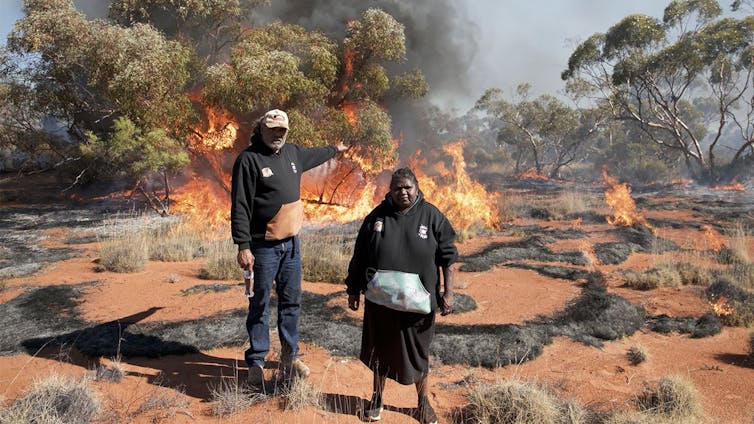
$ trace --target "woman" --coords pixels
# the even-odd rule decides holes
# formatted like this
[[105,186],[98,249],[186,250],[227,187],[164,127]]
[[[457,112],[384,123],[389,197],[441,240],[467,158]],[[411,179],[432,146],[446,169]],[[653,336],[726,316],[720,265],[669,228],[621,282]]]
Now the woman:
[[[346,280],[349,308],[358,311],[361,293],[365,293],[363,331],[360,358],[374,373],[373,395],[364,412],[364,418],[373,421],[379,420],[382,409],[382,391],[387,377],[405,385],[415,384],[417,389],[419,421],[423,424],[437,423],[437,418],[428,400],[429,349],[434,334],[435,312],[439,307],[442,315],[451,314],[454,302],[452,266],[458,255],[454,242],[456,234],[446,217],[433,205],[424,200],[415,175],[409,168],[402,168],[393,173],[388,194],[383,202],[366,217],[358,233]],[[370,300],[370,290],[378,283],[377,270],[400,275],[417,275],[423,287],[429,294],[425,313],[397,310],[395,305],[384,306]],[[444,292],[440,297],[440,269],[442,269]]]

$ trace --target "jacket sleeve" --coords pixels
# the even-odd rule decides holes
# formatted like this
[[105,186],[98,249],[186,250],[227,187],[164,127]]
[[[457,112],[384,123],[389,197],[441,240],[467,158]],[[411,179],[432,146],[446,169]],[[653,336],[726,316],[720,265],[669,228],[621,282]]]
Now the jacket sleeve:
[[334,157],[337,153],[337,149],[333,146],[327,146],[325,147],[314,147],[310,148],[300,147],[297,154],[304,172],[315,167]]
[[348,295],[359,294],[366,291],[366,269],[368,265],[369,251],[369,233],[371,226],[369,223],[369,217],[367,217],[362,224],[357,236],[352,257],[349,263],[348,269],[348,273],[345,280]]
[[250,248],[251,239],[251,222],[253,207],[253,202],[256,185],[256,176],[251,166],[251,162],[247,156],[242,153],[236,160],[233,166],[231,188],[231,232],[234,243],[238,245],[238,249],[241,250]]
[[437,248],[435,261],[438,266],[447,267],[457,261],[458,257],[458,252],[455,245],[456,233],[448,220],[441,212],[437,211],[440,218],[435,229],[435,236],[437,243]]

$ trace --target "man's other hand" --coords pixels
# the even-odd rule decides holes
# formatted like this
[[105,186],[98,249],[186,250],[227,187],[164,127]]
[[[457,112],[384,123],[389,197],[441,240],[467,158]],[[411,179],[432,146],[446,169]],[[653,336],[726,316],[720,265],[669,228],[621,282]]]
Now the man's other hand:
[[335,146],[337,150],[338,153],[341,153],[347,151],[350,147],[350,145],[346,145],[341,141],[339,141]]

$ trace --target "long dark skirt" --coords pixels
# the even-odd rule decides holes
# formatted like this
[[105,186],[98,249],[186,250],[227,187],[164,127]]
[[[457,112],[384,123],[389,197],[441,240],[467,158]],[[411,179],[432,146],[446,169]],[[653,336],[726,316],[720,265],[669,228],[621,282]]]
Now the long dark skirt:
[[426,377],[429,371],[429,359],[430,345],[434,334],[435,320],[435,313],[421,314],[397,311],[365,300],[362,341],[360,357],[361,361],[379,375],[387,377],[405,385],[416,383]]

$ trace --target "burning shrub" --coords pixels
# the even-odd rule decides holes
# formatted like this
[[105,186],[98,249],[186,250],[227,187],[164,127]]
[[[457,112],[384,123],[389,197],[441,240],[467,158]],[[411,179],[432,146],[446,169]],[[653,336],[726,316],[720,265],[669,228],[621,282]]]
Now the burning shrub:
[[720,278],[706,289],[706,294],[711,307],[720,320],[726,325],[735,326],[751,326],[754,322],[754,295],[739,287],[728,279]]
[[468,394],[469,404],[463,409],[455,414],[453,422],[460,423],[473,422],[481,424],[504,423],[531,424],[546,423],[576,423],[583,422],[585,413],[581,408],[571,402],[561,402],[545,390],[532,383],[512,380],[495,383],[484,383],[473,386]]
[[641,410],[658,418],[680,423],[692,423],[701,422],[703,416],[698,392],[693,383],[688,378],[678,375],[673,375],[664,378],[659,383],[657,389],[653,391],[648,389],[638,398],[638,404]]
[[138,272],[143,270],[149,258],[149,239],[145,233],[135,232],[110,241],[100,250],[99,265],[98,270],[107,271],[122,273]]

